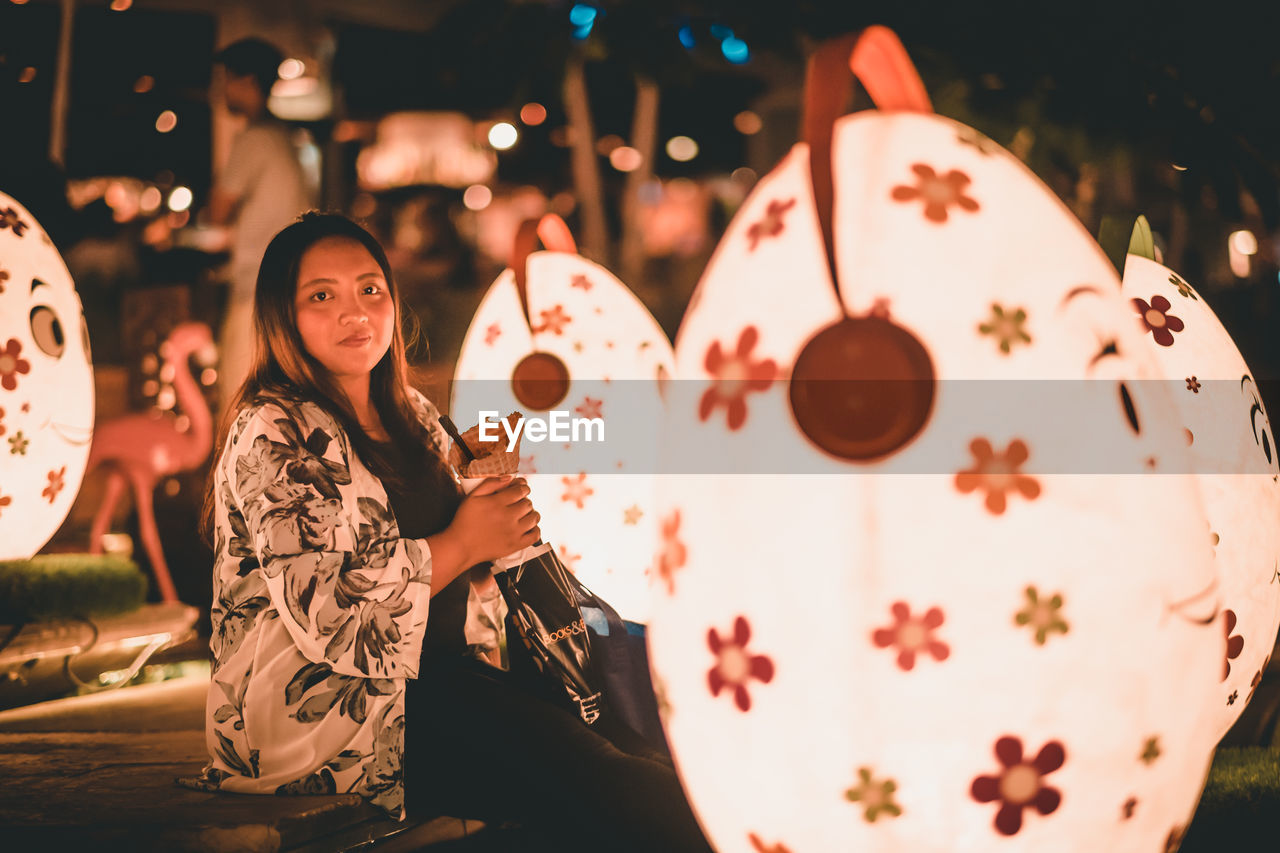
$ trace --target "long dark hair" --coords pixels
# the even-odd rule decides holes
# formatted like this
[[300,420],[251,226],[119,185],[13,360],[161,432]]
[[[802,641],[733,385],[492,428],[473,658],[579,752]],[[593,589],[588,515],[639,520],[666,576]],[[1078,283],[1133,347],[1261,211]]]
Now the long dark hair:
[[[393,443],[415,464],[432,458],[430,436],[417,417],[409,395],[409,374],[399,295],[387,257],[377,240],[364,228],[341,214],[310,212],[278,233],[267,247],[258,272],[254,302],[254,351],[250,373],[225,409],[218,433],[223,438],[213,458],[217,465],[238,412],[265,398],[290,405],[308,401],[320,405],[341,424],[362,461],[379,477],[402,485],[401,474],[384,449],[366,435],[350,402],[331,374],[306,351],[297,328],[295,298],[301,259],[307,250],[324,238],[341,237],[355,241],[366,248],[380,268],[393,301],[395,318],[389,349],[370,372],[370,399]],[[213,534],[215,472],[211,470],[202,511],[201,532],[209,542]]]

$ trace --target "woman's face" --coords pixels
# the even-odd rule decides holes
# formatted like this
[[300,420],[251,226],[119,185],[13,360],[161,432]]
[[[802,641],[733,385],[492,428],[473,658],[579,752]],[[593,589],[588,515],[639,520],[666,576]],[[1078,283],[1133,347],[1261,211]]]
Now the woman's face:
[[301,259],[295,298],[296,323],[305,350],[338,379],[366,377],[390,347],[395,320],[393,300],[381,268],[363,245],[347,237],[326,237],[307,249]]

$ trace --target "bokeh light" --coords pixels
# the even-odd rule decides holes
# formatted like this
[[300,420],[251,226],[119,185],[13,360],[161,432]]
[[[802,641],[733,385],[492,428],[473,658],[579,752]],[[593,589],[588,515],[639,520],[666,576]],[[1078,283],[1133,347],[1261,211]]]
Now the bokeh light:
[[493,195],[491,190],[488,187],[481,184],[475,184],[468,187],[463,194],[463,203],[466,208],[473,211],[478,211],[488,207],[492,200]]
[[175,112],[171,110],[164,110],[157,118],[155,124],[155,129],[161,133],[167,133],[172,131],[177,125],[177,117]]
[[742,110],[734,116],[733,123],[736,130],[745,135],[753,135],[762,129],[762,121],[759,115],[753,111],[749,110]]
[[531,102],[526,104],[521,108],[520,115],[520,120],[528,126],[537,126],[542,124],[546,120],[547,112],[544,106],[535,102]]
[[18,77],[18,83],[28,83],[35,79],[37,71],[35,67],[31,66],[28,66],[23,68]]
[[180,212],[188,210],[193,200],[193,195],[191,190],[184,186],[178,186],[169,194],[168,206],[171,211]]
[[615,149],[625,145],[625,141],[619,136],[615,134],[608,134],[598,139],[596,143],[596,149],[599,154],[603,156],[610,156]]
[[699,151],[699,147],[695,140],[687,136],[679,135],[669,139],[666,144],[666,153],[673,160],[679,162],[686,162],[696,157]]
[[741,64],[747,62],[750,58],[750,52],[746,42],[735,37],[731,37],[724,39],[721,43],[721,50],[726,59],[730,62],[736,64]]
[[1238,230],[1229,235],[1230,247],[1236,252],[1243,255],[1252,255],[1256,254],[1258,247],[1256,236],[1251,231],[1245,230]]
[[753,169],[744,166],[733,170],[730,176],[733,181],[749,186],[753,185],[758,178],[757,174]]
[[692,29],[689,25],[684,25],[678,31],[677,35],[680,42],[686,49],[693,49],[696,45],[696,41]]
[[587,26],[593,23],[597,15],[597,9],[591,6],[584,4],[576,4],[571,9],[569,15],[570,21],[574,26],[579,27]]
[[146,93],[152,90],[155,84],[155,80],[153,76],[149,75],[141,75],[135,82],[133,88],[134,92],[140,94]]
[[109,8],[113,11],[125,11],[132,7],[132,0],[112,0]]
[[514,146],[518,139],[518,132],[514,125],[505,121],[496,123],[488,130],[488,142],[495,150],[507,150]]
[[639,151],[629,146],[624,145],[616,148],[610,153],[609,158],[611,165],[619,171],[626,172],[633,171],[641,166],[643,162],[643,157]]
[[287,58],[281,62],[278,68],[278,76],[284,80],[292,80],[301,76],[305,71],[305,64],[301,61],[295,58]]
[[146,213],[151,213],[157,210],[163,201],[162,194],[158,188],[154,187],[147,187],[141,194],[139,200],[139,205],[141,210]]

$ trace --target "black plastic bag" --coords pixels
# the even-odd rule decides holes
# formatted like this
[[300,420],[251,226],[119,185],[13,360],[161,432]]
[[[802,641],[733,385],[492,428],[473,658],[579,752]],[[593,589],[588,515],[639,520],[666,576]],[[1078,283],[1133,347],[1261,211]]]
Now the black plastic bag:
[[521,554],[522,562],[504,571],[495,571],[495,577],[508,607],[508,618],[516,630],[528,656],[543,675],[559,683],[572,701],[582,719],[589,725],[599,719],[603,696],[603,683],[592,661],[590,636],[580,607],[584,602],[583,587],[563,564],[549,544],[544,543],[527,549]]

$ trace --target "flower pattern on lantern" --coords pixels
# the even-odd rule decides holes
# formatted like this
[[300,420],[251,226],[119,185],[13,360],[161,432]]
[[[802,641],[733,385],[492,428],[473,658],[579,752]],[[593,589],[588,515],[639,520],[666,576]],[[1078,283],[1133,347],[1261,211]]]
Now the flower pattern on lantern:
[[581,554],[572,554],[565,544],[558,545],[558,553],[561,560],[570,572],[576,574],[576,564],[581,558]]
[[779,843],[768,845],[755,833],[753,832],[748,834],[748,839],[757,853],[792,853],[786,845]]
[[1181,296],[1197,301],[1199,300],[1194,291],[1187,282],[1183,281],[1180,277],[1175,274],[1170,274],[1169,281],[1177,290]]
[[779,235],[784,229],[783,215],[796,204],[796,199],[792,198],[785,202],[774,200],[769,202],[763,218],[749,227],[747,233],[749,244],[749,250],[754,251],[762,237],[771,237]]
[[1232,706],[1238,698],[1238,691],[1232,691],[1232,693],[1228,696],[1227,701],[1227,706]]
[[1187,826],[1175,826],[1170,831],[1165,843],[1165,849],[1164,853],[1177,853],[1185,837]]
[[660,577],[666,582],[669,594],[674,595],[675,589],[675,573],[686,564],[687,551],[679,535],[681,519],[680,511],[677,509],[661,522],[662,547],[657,556],[657,570]]
[[575,503],[578,509],[582,509],[587,498],[594,493],[594,489],[586,485],[586,472],[580,472],[575,479],[565,476],[561,477],[565,490],[562,496],[562,501]]
[[717,656],[717,663],[708,671],[708,684],[713,697],[718,696],[723,689],[732,688],[735,705],[743,712],[750,711],[751,699],[746,685],[752,679],[768,684],[774,677],[774,664],[766,655],[750,654],[746,648],[752,633],[745,617],[739,616],[735,619],[731,637],[723,640],[714,627],[708,630],[708,645],[712,653]]
[[575,288],[580,288],[585,292],[591,290],[592,284],[588,278],[582,274],[577,274],[573,276],[572,275],[570,287]]
[[858,770],[859,784],[848,789],[845,793],[846,800],[861,803],[864,807],[864,819],[873,824],[882,813],[889,817],[899,817],[902,813],[902,809],[892,798],[898,787],[893,779],[875,780],[871,768],[863,767]]
[[995,338],[1001,352],[1007,355],[1015,344],[1030,344],[1032,340],[1023,327],[1027,318],[1025,310],[1020,307],[1008,313],[1002,305],[993,303],[991,318],[977,326],[981,334]]
[[633,505],[623,511],[623,524],[635,526],[644,514],[642,509],[637,505]]
[[1158,737],[1154,736],[1149,738],[1145,741],[1143,750],[1139,757],[1142,762],[1148,766],[1155,762],[1161,754]]
[[12,499],[11,496],[4,495],[0,492],[0,511],[1,511],[12,503]]
[[29,441],[24,435],[23,431],[19,430],[12,436],[8,439],[10,446],[10,455],[26,455]]
[[1016,834],[1022,828],[1024,808],[1033,807],[1043,817],[1056,811],[1062,800],[1061,792],[1043,783],[1044,777],[1062,767],[1065,761],[1065,748],[1056,739],[1045,744],[1031,762],[1025,761],[1022,740],[1016,737],[1005,736],[996,741],[995,754],[1003,768],[997,775],[982,775],[975,778],[971,787],[971,796],[979,803],[1000,801],[1001,806],[996,815],[994,825],[1001,834],[1008,836]]
[[1186,384],[1187,390],[1189,390],[1196,394],[1198,394],[1202,384],[1198,381],[1197,377],[1193,375],[1186,379]]
[[891,195],[895,201],[906,202],[918,199],[924,201],[924,215],[929,221],[941,224],[948,221],[948,208],[954,205],[968,212],[976,212],[979,208],[978,202],[964,194],[971,180],[964,172],[953,169],[942,175],[927,165],[918,163],[910,167],[918,179],[915,186],[899,185],[894,188]]
[[49,471],[47,475],[48,483],[41,493],[52,504],[65,485],[66,466],[62,466],[58,471]]
[[537,332],[549,331],[557,335],[562,335],[564,327],[573,319],[565,313],[561,304],[555,304],[552,309],[540,311],[541,323],[532,331]]
[[3,419],[5,415],[5,410],[2,408],[0,408],[0,436],[2,436],[6,433],[7,429],[3,423]]
[[10,274],[7,270],[0,269],[0,293],[3,293],[5,289],[5,282],[10,278]]
[[602,400],[596,399],[586,396],[581,404],[580,404],[573,410],[582,417],[590,419],[602,418]]
[[22,237],[29,226],[26,222],[21,219],[19,214],[13,207],[6,207],[0,211],[0,230],[11,229],[15,236]]
[[944,623],[944,614],[940,608],[932,607],[922,616],[912,617],[907,603],[899,601],[890,606],[895,623],[887,628],[876,629],[873,633],[873,641],[878,648],[894,647],[898,648],[897,665],[906,672],[913,669],[917,653],[928,652],[937,661],[943,661],[950,655],[948,645],[936,639],[932,633]]
[[26,374],[30,372],[30,363],[20,357],[22,347],[21,342],[14,338],[10,338],[0,353],[0,386],[9,391],[17,390],[17,376]]
[[1246,702],[1251,700],[1255,691],[1261,682],[1263,675],[1266,671],[1270,662],[1270,655],[1268,655],[1257,672],[1256,672],[1251,681],[1249,696],[1246,698]]
[[1019,467],[1029,459],[1029,450],[1023,441],[1014,439],[1003,454],[996,454],[989,441],[983,437],[971,441],[970,450],[975,460],[974,467],[957,473],[955,479],[956,488],[962,493],[967,494],[980,488],[986,492],[985,505],[988,511],[995,515],[1003,514],[1007,505],[1006,493],[1016,491],[1029,501],[1039,497],[1041,489],[1038,481],[1031,476],[1019,473]]
[[1229,677],[1231,668],[1231,661],[1240,655],[1244,646],[1244,638],[1240,635],[1231,635],[1237,623],[1237,617],[1233,610],[1227,609],[1224,612],[1224,633],[1226,640],[1226,647],[1222,680],[1224,681]]
[[1060,611],[1063,605],[1063,597],[1056,593],[1047,599],[1043,598],[1034,586],[1028,586],[1025,591],[1027,605],[1015,615],[1015,624],[1022,626],[1030,625],[1034,632],[1034,638],[1037,645],[1044,645],[1050,632],[1065,634],[1069,629],[1068,623],[1061,618]]
[[699,409],[699,419],[704,421],[708,419],[717,406],[724,405],[727,410],[727,423],[730,430],[737,430],[744,424],[747,416],[746,396],[749,392],[766,390],[777,376],[777,366],[773,359],[754,360],[752,353],[760,335],[754,326],[748,326],[740,333],[735,352],[731,355],[725,354],[719,341],[715,341],[707,351],[704,367],[715,379],[701,397]]
[[1124,820],[1128,820],[1132,818],[1136,810],[1139,801],[1134,797],[1129,797],[1122,806],[1122,815]]
[[1173,333],[1180,332],[1185,328],[1183,321],[1178,316],[1168,313],[1172,305],[1163,295],[1153,295],[1150,304],[1136,297],[1131,300],[1146,329],[1152,333],[1154,339],[1159,345],[1167,347],[1172,346],[1174,342]]
[[492,346],[502,334],[501,329],[499,324],[495,323],[490,325],[486,328],[484,340],[486,345]]

